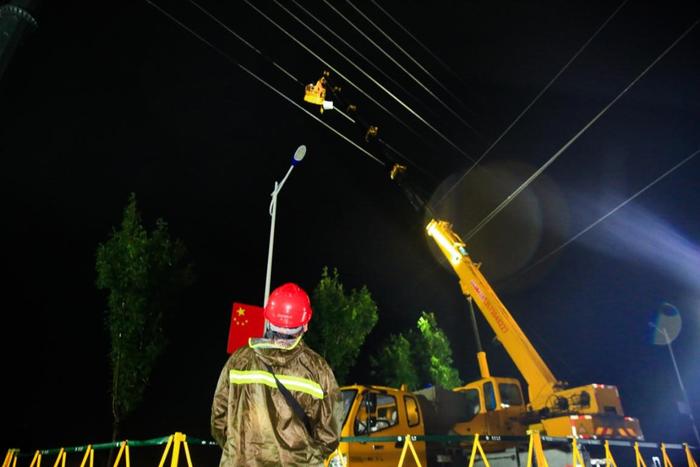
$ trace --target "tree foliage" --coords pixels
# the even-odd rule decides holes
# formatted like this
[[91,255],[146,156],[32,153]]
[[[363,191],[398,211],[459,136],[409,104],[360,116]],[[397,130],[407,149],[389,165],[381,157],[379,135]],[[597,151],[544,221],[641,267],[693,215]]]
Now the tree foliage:
[[403,383],[413,390],[420,386],[420,378],[419,373],[415,365],[414,356],[411,343],[407,337],[400,333],[390,335],[376,356],[370,356],[370,364],[372,377],[380,380],[382,385],[399,388]]
[[321,280],[313,291],[311,299],[314,315],[305,338],[310,347],[323,356],[332,368],[337,380],[342,384],[356,360],[361,346],[378,320],[377,306],[366,286],[358,290],[352,289],[349,294],[345,291],[337,270],[330,275],[327,267],[323,269]]
[[417,327],[419,331],[421,344],[418,348],[422,349],[421,353],[423,357],[421,361],[423,368],[427,368],[429,379],[433,384],[447,389],[451,389],[462,384],[458,372],[453,365],[452,350],[448,339],[443,330],[438,326],[434,314],[423,311],[417,323]]
[[435,385],[450,389],[462,385],[458,372],[453,365],[452,351],[447,337],[442,329],[438,326],[434,314],[423,311],[417,321],[416,328],[400,334],[390,336],[380,349],[377,355],[370,358],[370,364],[373,376],[383,384],[395,387],[405,384],[411,389],[416,389],[429,385]]
[[185,248],[181,241],[170,239],[166,222],[158,218],[155,228],[149,232],[143,225],[137,208],[135,195],[131,194],[129,201],[124,211],[121,226],[113,230],[107,241],[98,245],[96,256],[97,288],[108,291],[106,325],[110,334],[111,346],[112,389],[111,390],[115,438],[118,433],[120,422],[130,415],[140,402],[157,358],[164,350],[166,341],[163,330],[164,315],[175,303],[177,291],[192,282],[191,265],[185,263]]

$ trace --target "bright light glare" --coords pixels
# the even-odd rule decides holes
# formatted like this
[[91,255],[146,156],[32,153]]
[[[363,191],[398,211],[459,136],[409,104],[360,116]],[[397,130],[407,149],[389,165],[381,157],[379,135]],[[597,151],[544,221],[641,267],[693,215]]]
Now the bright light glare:
[[459,251],[443,234],[439,229],[436,221],[431,221],[426,228],[428,235],[436,239],[439,245],[449,254],[449,258],[452,263],[455,264],[459,263],[463,255]]
[[691,290],[700,293],[700,247],[685,237],[657,216],[642,208],[630,205],[608,219],[595,229],[599,234],[581,237],[587,246],[630,261],[644,260]]

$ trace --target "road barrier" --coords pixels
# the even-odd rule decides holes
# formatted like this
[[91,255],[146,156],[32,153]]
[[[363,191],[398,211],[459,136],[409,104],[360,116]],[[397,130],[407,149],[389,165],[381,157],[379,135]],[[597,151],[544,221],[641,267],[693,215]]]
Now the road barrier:
[[[605,458],[592,465],[605,465],[609,467],[618,467],[611,448],[627,447],[633,449],[636,467],[648,467],[641,452],[641,448],[658,450],[659,457],[654,455],[652,467],[674,467],[668,454],[669,450],[684,450],[686,467],[699,467],[690,451],[698,449],[687,444],[661,443],[613,440],[565,438],[542,436],[536,431],[529,431],[527,437],[483,435],[476,434],[468,436],[436,435],[374,436],[343,437],[340,441],[344,443],[391,442],[402,443],[402,448],[397,467],[403,467],[410,456],[418,467],[423,467],[414,443],[418,442],[441,443],[468,449],[470,453],[467,466],[472,467],[479,461],[486,467],[490,467],[488,454],[481,443],[487,442],[491,445],[501,442],[527,444],[527,467],[548,467],[548,462],[543,445],[552,446],[560,445],[571,451],[571,462],[569,466],[587,466],[581,453],[582,446],[598,446],[604,449]],[[189,449],[190,444],[209,446],[216,446],[215,442],[189,437],[177,431],[173,435],[141,441],[129,440],[56,449],[38,450],[33,453],[29,467],[40,467],[43,457],[56,456],[52,467],[65,467],[67,453],[82,453],[81,467],[94,467],[94,452],[98,450],[119,449],[113,467],[125,466],[131,467],[130,447],[160,446],[165,445],[158,467],[163,467],[170,457],[170,467],[178,467],[180,460],[180,454],[182,449],[188,467],[193,467]],[[30,458],[30,454],[21,453],[18,449],[8,449],[1,467],[17,467],[18,457]]]
[[[585,462],[581,452],[582,447],[598,447],[603,449],[604,457],[591,465],[604,465],[608,467],[618,467],[615,455],[620,455],[619,447],[633,448],[632,454],[637,467],[675,467],[668,454],[669,450],[684,451],[686,464],[676,462],[676,466],[698,467],[690,450],[697,450],[697,447],[690,447],[687,443],[679,444],[632,441],[541,436],[538,431],[528,431],[528,437],[515,436],[475,435],[462,436],[450,435],[418,435],[394,436],[359,436],[342,438],[340,442],[355,443],[380,443],[395,442],[404,444],[396,467],[404,467],[408,458],[411,458],[417,467],[424,467],[414,445],[415,442],[438,443],[454,446],[467,446],[469,453],[465,466],[473,467],[479,460],[485,467],[490,467],[489,456],[494,454],[485,450],[482,444],[487,442],[491,445],[500,442],[528,446],[526,461],[527,466],[549,467],[543,443],[549,447],[560,446],[571,453],[566,465],[570,467],[590,465]],[[640,449],[654,449],[659,456],[653,455],[654,464],[647,466]],[[615,447],[616,454],[612,453]]]
[[[158,467],[163,467],[170,454],[170,466],[175,467],[179,465],[180,451],[184,451],[185,456],[188,467],[193,467],[189,449],[189,444],[208,445],[216,446],[216,442],[187,437],[181,433],[177,432],[172,435],[146,440],[126,440],[97,444],[89,444],[85,446],[40,450],[34,452],[29,467],[40,467],[44,457],[56,456],[53,467],[65,467],[67,453],[79,453],[83,455],[80,467],[94,467],[94,452],[100,450],[119,449],[113,467],[125,466],[131,467],[131,460],[130,447],[165,446],[160,462]],[[9,449],[5,457],[2,467],[17,467],[17,460],[20,456],[29,458],[29,454],[23,454],[17,449]]]

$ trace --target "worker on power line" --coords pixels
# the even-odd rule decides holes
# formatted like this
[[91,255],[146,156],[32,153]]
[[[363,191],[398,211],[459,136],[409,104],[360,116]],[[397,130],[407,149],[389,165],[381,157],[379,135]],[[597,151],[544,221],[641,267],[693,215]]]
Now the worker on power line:
[[325,360],[305,344],[302,339],[312,315],[309,297],[297,284],[287,283],[272,291],[264,309],[265,333],[262,338],[251,338],[248,345],[240,348],[230,356],[220,375],[213,400],[211,416],[211,429],[213,437],[222,448],[221,467],[247,466],[323,466],[324,460],[338,448],[343,412],[340,391],[333,373]]

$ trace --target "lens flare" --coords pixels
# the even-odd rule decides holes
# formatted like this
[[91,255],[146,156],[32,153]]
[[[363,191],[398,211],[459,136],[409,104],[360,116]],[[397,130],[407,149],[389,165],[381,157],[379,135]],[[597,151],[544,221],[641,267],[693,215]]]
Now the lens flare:
[[[589,235],[581,236],[582,242],[588,247],[631,262],[644,262],[694,293],[700,293],[700,247],[688,239],[659,217],[640,207],[630,205],[602,223]],[[617,203],[605,203],[611,205]]]
[[655,345],[666,345],[676,339],[680,333],[682,326],[682,321],[680,313],[677,307],[667,302],[663,302],[653,314],[650,324],[650,342]]
[[[568,208],[559,188],[550,178],[543,176],[539,182],[526,190],[506,209],[468,242],[467,249],[476,261],[484,262],[484,272],[491,282],[501,281],[514,275],[534,258],[539,251],[547,251],[568,233],[569,217]],[[503,198],[513,191],[534,168],[520,162],[511,160],[476,167],[465,180],[456,187],[445,200],[436,207],[436,203],[453,184],[459,173],[445,179],[432,195],[430,204],[435,210],[434,215],[453,224],[455,232],[464,235],[484,218]],[[431,251],[442,264],[442,254],[431,246]],[[435,243],[430,239],[429,244]]]

